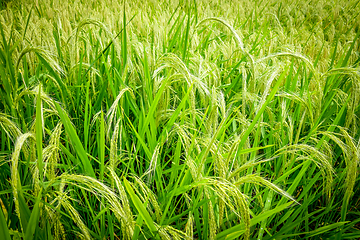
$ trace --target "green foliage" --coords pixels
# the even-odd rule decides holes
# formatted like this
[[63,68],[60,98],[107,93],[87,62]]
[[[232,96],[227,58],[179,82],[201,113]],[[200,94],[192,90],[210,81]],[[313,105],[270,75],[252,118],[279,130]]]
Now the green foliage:
[[88,1],[19,0],[0,5],[0,238],[5,239],[308,239],[360,239],[359,201],[360,133],[359,126],[360,106],[360,5],[359,1],[316,2],[254,1],[124,1],[94,0]]

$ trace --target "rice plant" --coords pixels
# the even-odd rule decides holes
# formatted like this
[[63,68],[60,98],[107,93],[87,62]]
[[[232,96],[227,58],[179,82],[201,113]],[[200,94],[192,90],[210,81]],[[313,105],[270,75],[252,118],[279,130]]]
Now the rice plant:
[[360,159],[360,25],[360,2],[356,0],[346,1],[236,1],[222,0],[128,1],[94,0],[88,1],[8,0],[0,4],[0,180],[0,239],[305,239],[360,239],[360,197],[359,181]]

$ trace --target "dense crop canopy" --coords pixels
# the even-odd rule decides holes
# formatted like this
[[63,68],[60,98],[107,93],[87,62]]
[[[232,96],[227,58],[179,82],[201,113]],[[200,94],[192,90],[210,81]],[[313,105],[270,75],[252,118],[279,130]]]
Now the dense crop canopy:
[[182,0],[178,1],[48,0],[6,0],[0,7],[0,239],[267,239],[351,239],[360,238],[359,164],[360,160],[360,1],[280,1]]

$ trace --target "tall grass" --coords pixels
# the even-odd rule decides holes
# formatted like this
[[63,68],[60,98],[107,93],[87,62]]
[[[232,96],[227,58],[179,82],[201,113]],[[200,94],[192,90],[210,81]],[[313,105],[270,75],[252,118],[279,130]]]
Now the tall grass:
[[21,0],[2,3],[0,19],[0,138],[0,239],[250,239],[360,239],[359,200],[360,135],[359,126],[360,106],[359,1],[332,2],[244,1],[112,1],[108,0],[66,1],[39,0],[33,3]]

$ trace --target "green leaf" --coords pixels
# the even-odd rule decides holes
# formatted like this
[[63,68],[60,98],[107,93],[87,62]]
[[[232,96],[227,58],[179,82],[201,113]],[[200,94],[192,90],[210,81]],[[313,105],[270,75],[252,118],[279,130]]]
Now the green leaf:
[[335,228],[337,228],[344,225],[345,224],[350,222],[351,221],[346,221],[344,222],[339,222],[322,227],[308,233],[307,233],[306,237],[311,237],[328,232],[331,230]]
[[4,240],[11,240],[11,239],[8,227],[7,226],[6,220],[5,218],[2,210],[0,210],[0,238]]
[[99,153],[100,159],[100,180],[103,180],[105,164],[105,135],[104,116],[103,111],[101,111],[100,128],[100,143],[99,147],[100,155]]
[[[128,182],[126,178],[123,178],[124,184],[127,191],[133,203],[141,216],[151,231],[153,235],[157,232],[157,228],[156,228],[152,219],[149,213],[146,209],[144,205],[135,193],[129,182]],[[160,236],[156,235],[156,238],[159,239],[159,237]]]
[[[232,239],[238,239],[239,236],[245,232],[245,228],[244,223],[240,223],[242,224],[237,225],[219,233],[216,237],[216,239],[227,239],[225,240]],[[290,206],[294,202],[289,202],[275,208],[260,214],[251,219],[250,227],[251,226],[252,226],[259,223],[269,217],[285,209]]]
[[25,200],[22,192],[20,190],[18,193],[19,208],[20,216],[21,219],[20,219],[22,226],[24,232],[25,230],[26,228],[27,230],[28,222],[31,216],[31,212]]
[[40,214],[39,204],[41,199],[42,193],[42,191],[39,192],[41,193],[39,193],[35,204],[30,217],[25,233],[25,240],[31,240],[33,239],[36,228],[38,225],[39,218]]
[[37,162],[39,171],[40,179],[44,178],[43,177],[42,155],[42,138],[43,140],[42,131],[42,109],[41,90],[41,84],[39,84],[39,88],[38,93],[36,105],[36,142],[38,158]]
[[85,173],[89,175],[90,176],[95,178],[95,174],[92,166],[87,156],[87,154],[83,147],[77,134],[68,116],[67,115],[57,102],[54,101],[54,103],[58,112],[62,122],[65,128],[65,130],[69,137],[82,163]]

